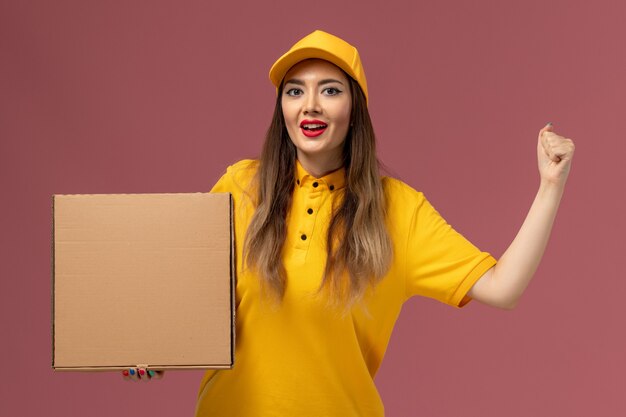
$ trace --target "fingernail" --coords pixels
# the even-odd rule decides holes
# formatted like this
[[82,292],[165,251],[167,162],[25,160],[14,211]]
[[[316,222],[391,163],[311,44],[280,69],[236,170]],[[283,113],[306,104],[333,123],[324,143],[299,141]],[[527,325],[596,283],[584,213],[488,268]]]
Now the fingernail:
[[130,375],[134,375],[135,374],[135,370],[131,368],[129,371],[130,373]]
[[155,376],[156,373],[154,372],[156,371],[150,370],[148,372],[151,377]]
[[142,369],[140,369],[139,372],[140,375],[144,375],[145,373],[146,372]]
[[124,376],[128,376],[129,375],[129,371],[128,370],[124,370],[123,373]]
[[548,126],[552,126],[552,122],[548,122],[547,125]]

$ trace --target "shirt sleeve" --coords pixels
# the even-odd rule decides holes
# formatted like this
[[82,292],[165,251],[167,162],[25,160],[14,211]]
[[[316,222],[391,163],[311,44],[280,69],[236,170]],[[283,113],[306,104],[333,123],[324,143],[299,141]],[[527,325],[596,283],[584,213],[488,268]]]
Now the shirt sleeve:
[[223,193],[228,192],[232,193],[233,187],[231,176],[229,173],[224,173],[221,177],[213,186],[210,192],[213,193]]
[[407,243],[406,288],[407,298],[416,295],[426,296],[456,307],[462,307],[471,300],[466,294],[480,277],[498,261],[488,253],[481,251],[448,224],[422,194],[422,199],[417,204],[409,227]]
[[241,194],[247,194],[250,192],[249,187],[251,181],[256,171],[257,166],[256,161],[250,160],[243,160],[227,167],[226,171],[213,187],[210,192],[214,193],[227,192],[233,194],[233,196],[236,200]]

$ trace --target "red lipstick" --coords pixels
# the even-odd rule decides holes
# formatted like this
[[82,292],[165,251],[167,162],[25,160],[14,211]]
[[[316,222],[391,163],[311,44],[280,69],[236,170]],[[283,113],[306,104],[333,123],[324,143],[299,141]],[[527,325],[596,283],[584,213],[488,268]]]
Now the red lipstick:
[[308,137],[316,137],[320,135],[325,131],[328,126],[325,122],[315,119],[306,119],[300,122],[300,128],[303,134]]

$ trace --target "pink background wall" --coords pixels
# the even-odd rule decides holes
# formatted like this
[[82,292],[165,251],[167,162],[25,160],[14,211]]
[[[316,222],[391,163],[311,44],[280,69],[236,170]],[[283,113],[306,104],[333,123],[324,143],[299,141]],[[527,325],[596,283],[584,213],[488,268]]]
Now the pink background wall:
[[0,415],[170,416],[192,414],[201,372],[170,372],[164,380],[148,384],[124,383],[118,373],[53,373],[50,367],[50,262],[51,194],[56,193],[126,193],[207,191],[230,162],[257,155],[272,110],[274,91],[266,76],[271,63],[297,39],[318,27],[337,34],[359,46],[370,83],[371,112],[380,142],[380,156],[395,175],[424,192],[449,222],[481,248],[500,256],[519,228],[538,186],[535,151],[537,131],[550,120],[558,132],[576,140],[577,149],[572,174],[544,261],[518,308],[509,313],[473,304],[459,311],[423,298],[406,303],[377,380],[389,416],[448,416],[462,412],[470,416],[625,416],[626,336],[624,330],[626,280],[618,262],[624,259],[624,183],[626,68],[626,7],[622,1],[481,1],[295,2],[107,1],[2,1],[0,5],[0,183],[1,196],[0,285]]

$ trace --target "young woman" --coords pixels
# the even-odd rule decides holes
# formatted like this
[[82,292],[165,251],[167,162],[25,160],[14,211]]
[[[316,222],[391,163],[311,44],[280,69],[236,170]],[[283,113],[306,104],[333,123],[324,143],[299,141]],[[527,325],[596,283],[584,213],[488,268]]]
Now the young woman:
[[366,78],[356,49],[341,39],[318,30],[299,41],[273,65],[269,77],[277,88],[276,106],[260,160],[245,160],[231,166],[212,191],[229,192],[234,196],[237,257],[237,332],[236,363],[232,370],[207,372],[200,386],[196,416],[384,416],[384,409],[373,381],[403,303],[415,294],[430,297],[460,308],[472,299],[501,308],[513,308],[531,279],[543,253],[566,181],[574,150],[572,141],[556,134],[550,124],[539,130],[537,149],[541,182],[536,198],[516,238],[498,262],[488,253],[480,251],[446,223],[423,195],[397,179],[380,176],[375,149],[375,138],[367,108],[368,96]]

